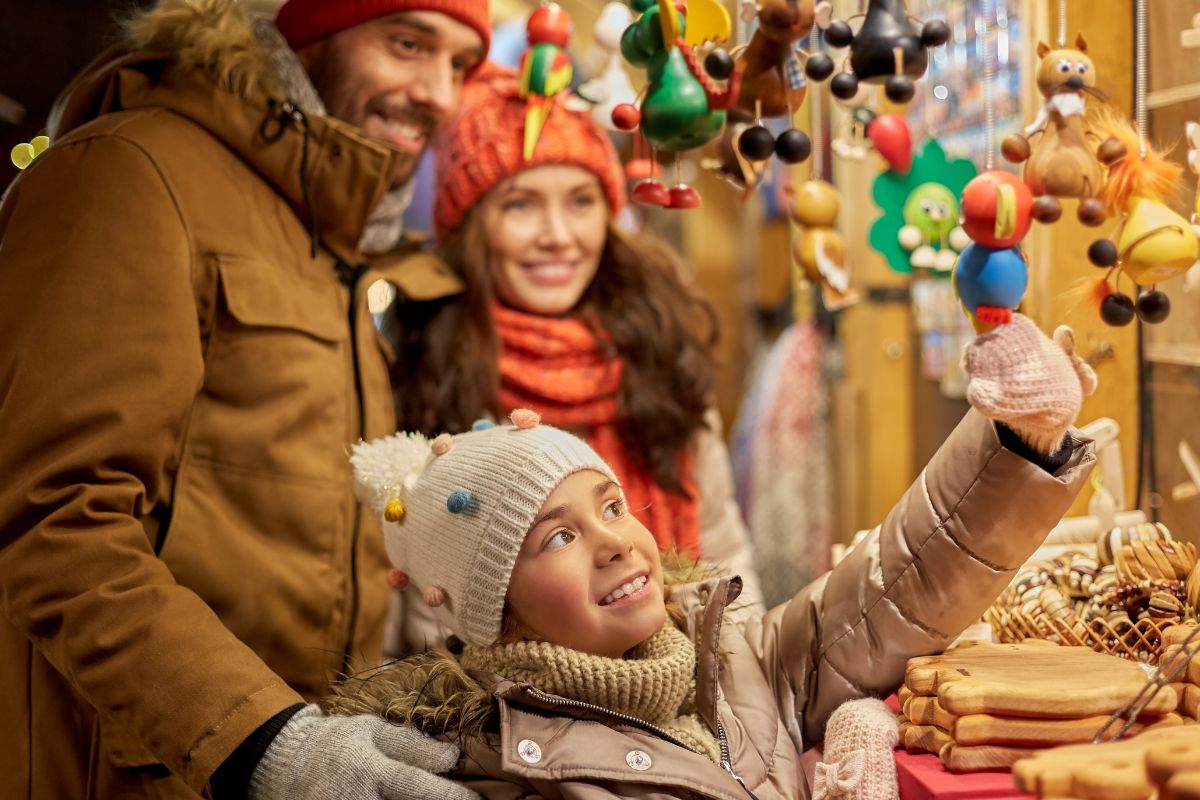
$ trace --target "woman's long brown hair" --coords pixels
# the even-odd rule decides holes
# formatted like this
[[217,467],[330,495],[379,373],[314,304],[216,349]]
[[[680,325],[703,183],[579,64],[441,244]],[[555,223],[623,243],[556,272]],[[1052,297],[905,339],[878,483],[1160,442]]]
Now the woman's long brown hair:
[[[610,223],[597,274],[574,310],[593,325],[599,342],[603,331],[625,367],[618,395],[617,434],[638,465],[649,472],[660,487],[682,494],[678,459],[695,431],[705,426],[703,415],[712,402],[713,382],[712,347],[717,337],[714,310],[684,281],[682,261],[668,245],[649,234],[626,235]],[[468,287],[464,294],[444,301],[416,302],[398,299],[382,328],[397,352],[392,378],[399,429],[433,434],[466,430],[485,413],[499,418],[499,345],[490,310],[493,294],[485,242],[477,212],[472,212],[459,230],[444,244],[442,256]]]

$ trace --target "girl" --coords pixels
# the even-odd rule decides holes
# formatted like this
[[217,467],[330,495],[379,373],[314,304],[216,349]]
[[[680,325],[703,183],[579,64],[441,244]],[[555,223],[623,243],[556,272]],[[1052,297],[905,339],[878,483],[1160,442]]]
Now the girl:
[[697,577],[665,566],[653,535],[632,513],[617,475],[591,447],[524,410],[512,413],[513,425],[480,422],[472,432],[427,441],[418,434],[401,434],[356,448],[352,458],[362,499],[384,517],[389,556],[463,646],[455,652],[426,653],[349,684],[331,704],[337,713],[372,712],[459,744],[464,754],[451,775],[485,798],[705,797],[729,800],[807,797],[798,754],[819,741],[831,712],[846,700],[891,692],[900,684],[907,658],[939,651],[980,615],[1071,504],[1095,461],[1090,443],[1067,435],[1091,372],[1073,356],[1070,335],[1060,335],[1061,351],[1020,314],[1013,324],[981,337],[968,356],[979,404],[1003,425],[970,411],[886,520],[833,570],[767,614],[733,619],[726,612],[742,588],[738,577]]
[[548,422],[581,435],[611,466],[623,485],[631,512],[654,533],[660,548],[703,557],[742,575],[748,589],[742,603],[761,600],[748,537],[733,497],[728,456],[712,404],[714,319],[711,309],[685,282],[681,262],[668,247],[648,236],[623,234],[612,222],[625,201],[624,174],[611,144],[586,111],[575,112],[563,101],[553,104],[529,159],[522,156],[526,108],[513,73],[490,64],[466,87],[462,112],[438,144],[438,190],[434,217],[444,259],[466,286],[461,297],[431,303],[400,297],[384,328],[399,356],[392,371],[400,430],[463,431],[479,416],[498,418],[518,407],[534,408]]

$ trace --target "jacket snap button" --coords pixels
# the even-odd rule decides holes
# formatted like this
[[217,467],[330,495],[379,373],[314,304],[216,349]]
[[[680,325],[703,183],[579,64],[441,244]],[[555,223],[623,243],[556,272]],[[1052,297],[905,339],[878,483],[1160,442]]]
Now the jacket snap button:
[[517,744],[517,751],[521,759],[530,764],[536,764],[542,759],[542,752],[540,747],[534,740],[524,739]]
[[637,771],[645,771],[651,767],[652,761],[649,755],[643,751],[639,750],[634,750],[627,753],[626,760],[628,766]]

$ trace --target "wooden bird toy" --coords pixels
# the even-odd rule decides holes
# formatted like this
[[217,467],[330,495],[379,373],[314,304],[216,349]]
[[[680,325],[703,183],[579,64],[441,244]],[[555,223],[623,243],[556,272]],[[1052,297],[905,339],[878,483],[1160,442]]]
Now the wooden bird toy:
[[541,130],[557,96],[570,85],[573,69],[566,48],[572,33],[573,24],[569,15],[556,3],[551,2],[541,6],[532,12],[527,23],[528,48],[523,55],[519,67],[519,94],[526,102],[523,148],[523,155],[526,160],[532,158]]
[[[907,103],[915,92],[914,81],[925,73],[928,62],[927,48],[944,45],[949,37],[949,29],[945,22],[937,19],[922,23],[918,31],[908,13],[903,0],[869,0],[866,12],[846,20],[833,20],[825,30],[826,41],[834,48],[850,47],[849,67],[833,77],[830,88],[834,96],[840,99],[849,99],[857,93],[860,82],[884,85],[887,98],[895,103]],[[863,21],[857,32],[852,29],[850,21],[861,17]]]
[[796,262],[803,270],[808,279],[821,285],[823,302],[827,310],[834,311],[857,302],[859,293],[850,286],[850,270],[842,237],[834,229],[840,205],[837,193],[832,185],[822,180],[809,180],[801,184],[797,189],[788,191],[788,213],[802,229],[793,246],[793,254]]
[[966,235],[958,225],[959,211],[958,200],[950,189],[941,183],[929,182],[919,186],[908,196],[903,208],[905,224],[898,233],[900,245],[910,252],[910,263],[916,267],[948,272],[953,268],[958,253],[967,244]]
[[[1142,144],[1136,131],[1126,122],[1112,113],[1102,117],[1097,126],[1101,133],[1120,141],[1124,156],[1108,165],[1108,177],[1102,196],[1109,213],[1120,216],[1120,222],[1111,239],[1094,240],[1088,251],[1089,258],[1096,266],[1107,269],[1106,275],[1094,283],[1092,294],[1105,323],[1116,326],[1129,324],[1135,315],[1146,323],[1160,323],[1170,314],[1170,303],[1166,294],[1154,288],[1156,284],[1181,274],[1193,266],[1200,255],[1200,240],[1191,224],[1167,205],[1167,200],[1178,192],[1182,169],[1151,146]],[[1136,286],[1148,286],[1134,301],[1111,284],[1122,274],[1128,276]]]
[[1032,196],[1027,186],[1019,179],[1007,172],[990,170],[972,179],[962,191],[963,230],[974,241],[962,250],[954,267],[953,285],[960,302],[978,331],[1009,322],[1024,295],[1028,280],[1027,264],[1019,245],[1032,223]]
[[[642,15],[626,28],[621,38],[621,53],[630,64],[646,69],[648,82],[640,108],[629,104],[618,105],[613,112],[613,123],[623,131],[639,128],[652,149],[678,152],[696,148],[712,140],[724,127],[728,97],[715,88],[700,66],[694,48],[709,41],[727,38],[730,31],[729,17],[717,0],[693,0],[686,6],[686,14],[670,0],[632,0],[632,7]],[[699,196],[692,187],[679,182],[669,191],[659,182],[649,178],[635,186],[632,196],[635,201],[675,208],[694,208],[700,204]]]
[[1089,226],[1099,225],[1105,220],[1105,203],[1099,198],[1103,179],[1102,165],[1121,157],[1117,143],[1104,139],[1098,150],[1093,143],[1097,139],[1086,118],[1085,94],[1104,100],[1103,96],[1095,87],[1096,78],[1094,64],[1087,54],[1087,42],[1079,34],[1073,48],[1052,49],[1045,43],[1038,43],[1037,53],[1040,59],[1036,74],[1037,87],[1044,100],[1038,115],[1022,134],[1013,134],[1004,139],[1001,149],[1005,158],[1012,163],[1025,163],[1023,177],[1035,198],[1032,216],[1041,223],[1055,222],[1062,214],[1060,198],[1076,198],[1080,200],[1077,212],[1079,220]]

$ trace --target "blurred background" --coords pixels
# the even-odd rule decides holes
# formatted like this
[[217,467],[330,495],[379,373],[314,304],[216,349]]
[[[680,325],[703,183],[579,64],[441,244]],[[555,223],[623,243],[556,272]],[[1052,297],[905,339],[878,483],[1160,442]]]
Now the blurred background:
[[[703,207],[692,212],[634,209],[629,225],[647,225],[679,246],[721,321],[719,405],[731,443],[741,500],[759,547],[769,592],[783,594],[829,563],[829,547],[880,521],[967,409],[958,353],[972,335],[948,292],[947,280],[919,270],[898,273],[869,242],[871,228],[884,212],[872,201],[874,181],[887,166],[875,153],[854,161],[831,154],[833,142],[853,137],[853,109],[831,100],[826,85],[813,90],[793,121],[817,140],[818,157],[788,170],[775,162],[756,190],[736,189],[713,169],[720,154],[711,149],[687,155],[679,169],[703,196]],[[1084,255],[1091,237],[1069,210],[1055,226],[1036,226],[1025,242],[1033,268],[1024,310],[1047,331],[1064,322],[1075,327],[1080,352],[1098,371],[1102,389],[1085,403],[1081,423],[1107,416],[1120,427],[1107,469],[1071,512],[1082,515],[1100,490],[1168,525],[1177,537],[1199,541],[1200,500],[1181,456],[1181,443],[1200,449],[1200,292],[1177,280],[1164,285],[1174,308],[1162,326],[1109,328],[1089,309],[1065,299],[1072,286],[1096,273]],[[994,58],[993,108],[997,139],[1022,127],[1037,114],[1038,100],[1032,78],[1037,42],[1055,39],[1057,2],[1031,0],[908,0],[911,15],[948,22],[952,40],[936,51],[909,107],[893,110],[881,97],[868,100],[880,112],[897,111],[907,117],[918,152],[927,139],[939,142],[949,160],[968,159],[981,169],[987,148],[981,65],[988,49]],[[126,0],[0,0],[0,151],[39,134],[53,99],[75,73],[112,41],[113,19],[145,3]],[[861,301],[839,312],[823,309],[819,293],[795,278],[790,247],[798,231],[779,202],[786,187],[807,179],[813,168],[836,185],[843,199],[839,223]],[[1148,0],[1148,103],[1151,139],[1175,146],[1171,157],[1185,161],[1184,123],[1200,119],[1200,51],[1181,46],[1180,32],[1192,28],[1200,0]],[[1131,113],[1134,93],[1134,0],[1068,0],[1069,31],[1085,35],[1101,86],[1117,109]],[[596,74],[606,61],[591,37],[601,0],[559,0],[576,22],[571,51],[579,81]],[[526,0],[491,0],[496,28],[492,58],[514,64],[524,46],[524,19],[535,4]],[[1195,176],[1185,173],[1190,182],[1176,209],[1190,217]],[[0,161],[0,187],[7,186],[17,172],[7,158]],[[856,13],[864,3],[845,0],[834,5],[839,17]],[[410,224],[427,225],[427,209],[416,203]],[[635,146],[624,133],[613,137],[628,157]],[[269,14],[278,3],[258,0],[247,3]],[[735,22],[742,4],[726,2]],[[738,38],[747,36],[746,24],[738,21]]]

